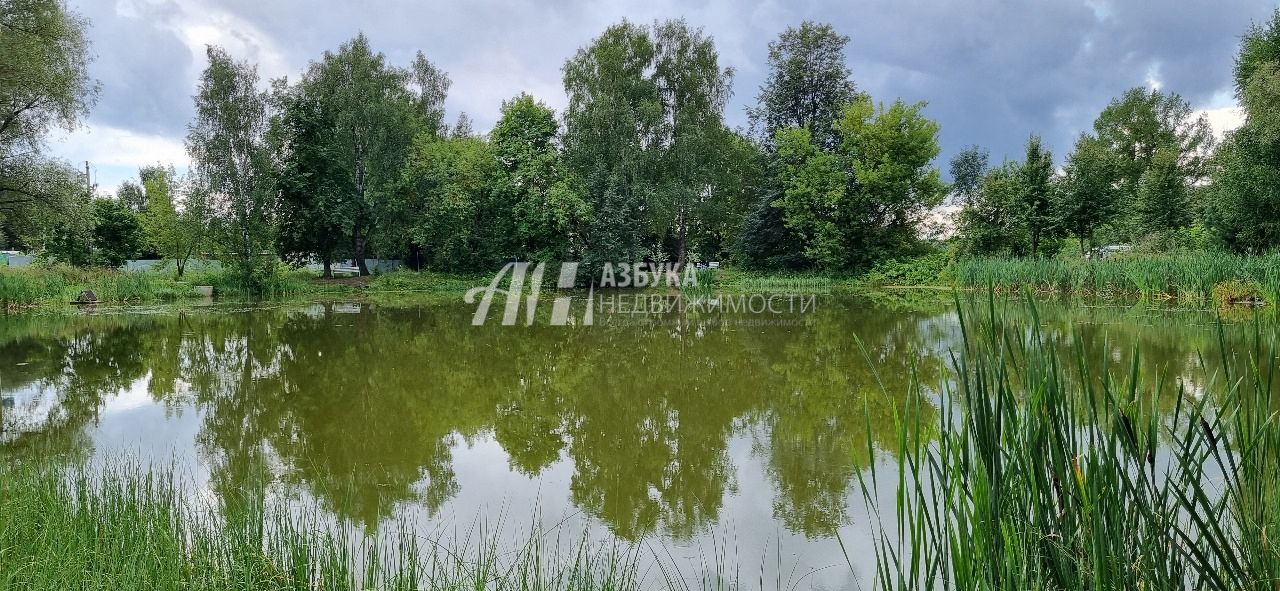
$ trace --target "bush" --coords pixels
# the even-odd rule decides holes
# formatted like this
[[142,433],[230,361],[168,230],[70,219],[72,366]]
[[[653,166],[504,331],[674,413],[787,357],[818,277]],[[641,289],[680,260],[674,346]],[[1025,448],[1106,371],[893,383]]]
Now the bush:
[[871,285],[888,286],[911,286],[944,285],[952,283],[952,268],[955,260],[949,252],[936,251],[911,259],[886,261],[878,264],[864,276],[863,281]]
[[1264,300],[1261,286],[1257,282],[1232,280],[1216,284],[1212,290],[1212,299],[1215,304],[1220,307],[1261,304]]

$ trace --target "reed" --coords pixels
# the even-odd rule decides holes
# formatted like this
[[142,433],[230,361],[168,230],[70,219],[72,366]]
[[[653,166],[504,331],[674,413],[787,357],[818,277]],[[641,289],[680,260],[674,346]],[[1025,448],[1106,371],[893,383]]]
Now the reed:
[[1280,252],[1256,257],[1210,252],[1182,254],[1120,256],[1101,260],[1071,259],[1017,259],[978,257],[961,259],[956,262],[954,276],[958,286],[964,288],[994,289],[1009,292],[1028,290],[1039,293],[1069,293],[1107,297],[1174,298],[1197,303],[1212,302],[1214,286],[1232,281],[1256,284],[1268,302],[1280,300]]
[[[1034,321],[1028,329],[1004,325],[992,298],[985,320],[961,319],[966,347],[954,356],[953,380],[943,387],[944,406],[954,402],[958,414],[942,419],[937,440],[911,440],[906,434],[920,431],[920,413],[908,408],[901,416],[897,471],[871,465],[859,479],[869,506],[890,508],[877,517],[877,589],[1276,589],[1280,583],[1280,546],[1273,541],[1280,529],[1280,430],[1274,413],[1275,341],[1256,330],[1249,375],[1220,375],[1211,391],[1193,395],[1178,388],[1172,414],[1156,412],[1160,377],[1140,374],[1136,360],[1131,368],[1112,368],[1107,359],[1089,359],[1082,353],[1060,357]],[[1074,364],[1082,375],[1101,376],[1099,380],[1068,380],[1065,365]]]
[[565,544],[542,544],[540,537],[513,549],[500,546],[497,537],[480,528],[457,540],[418,538],[405,528],[380,538],[327,522],[318,512],[288,509],[246,499],[223,499],[205,506],[169,473],[128,465],[99,472],[54,467],[43,461],[34,464],[6,463],[0,473],[0,588],[35,590],[91,589],[208,590],[413,590],[417,589],[521,591],[582,590],[630,591],[641,586],[641,548],[590,544],[589,539]]

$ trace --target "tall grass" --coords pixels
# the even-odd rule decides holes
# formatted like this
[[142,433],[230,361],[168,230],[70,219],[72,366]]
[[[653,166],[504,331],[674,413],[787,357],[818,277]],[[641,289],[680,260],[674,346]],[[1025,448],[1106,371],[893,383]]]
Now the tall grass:
[[829,293],[840,285],[840,280],[825,275],[799,272],[765,273],[735,268],[718,268],[699,272],[697,277],[699,286],[710,285],[717,291],[735,293]]
[[1072,293],[1105,296],[1175,297],[1193,301],[1211,300],[1214,286],[1229,281],[1247,282],[1256,286],[1263,298],[1270,302],[1280,301],[1280,253],[1257,256],[1243,256],[1224,253],[1198,252],[1185,254],[1119,256],[1100,260],[1071,259],[985,258],[967,258],[957,261],[954,272],[955,280],[960,287],[1014,291],[1029,290],[1037,292]]
[[[1250,375],[1221,375],[1210,392],[1192,394],[1179,389],[1171,417],[1155,412],[1159,377],[1139,374],[1137,361],[1112,379],[1108,359],[1087,359],[1082,352],[1062,359],[1034,321],[1030,331],[1003,325],[993,303],[984,322],[962,321],[966,349],[954,358],[954,382],[944,388],[944,403],[957,402],[959,415],[942,421],[940,437],[933,441],[910,440],[905,434],[919,431],[920,413],[909,410],[902,415],[898,470],[888,472],[874,465],[861,477],[863,495],[871,506],[895,508],[878,518],[877,589],[1280,589],[1280,487],[1280,430],[1274,414],[1275,340],[1256,333]],[[1063,364],[1076,364],[1080,375],[1100,375],[1100,380],[1067,380]]]
[[0,307],[22,307],[43,304],[65,304],[75,300],[81,291],[91,288],[102,302],[169,301],[196,296],[190,285],[178,282],[167,276],[151,273],[132,273],[115,270],[78,268],[64,265],[55,265],[51,267],[38,267],[0,270]]
[[258,501],[226,500],[204,507],[168,474],[130,467],[98,473],[28,464],[10,464],[0,469],[0,588],[39,590],[88,589],[209,590],[408,590],[413,589],[523,591],[554,590],[630,590],[640,586],[639,547],[592,546],[586,539],[564,551],[534,541],[509,551],[501,549],[496,538],[481,531],[473,537],[454,541],[421,539],[405,531],[378,540],[322,521],[317,514],[277,509]]

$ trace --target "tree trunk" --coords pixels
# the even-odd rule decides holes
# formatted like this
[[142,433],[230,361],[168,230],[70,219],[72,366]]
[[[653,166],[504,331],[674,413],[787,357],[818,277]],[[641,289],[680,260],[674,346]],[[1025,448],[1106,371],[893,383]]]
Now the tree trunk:
[[323,258],[323,267],[322,278],[329,279],[333,279],[332,262],[332,255],[326,254]]
[[366,276],[370,275],[365,260],[367,241],[362,224],[357,223],[353,230],[353,246],[356,263],[360,276]]
[[[355,161],[355,186],[357,197],[357,202],[360,209],[353,234],[355,262],[361,277],[370,275],[365,262],[367,239],[363,217],[366,210],[366,174],[363,145],[358,141],[356,146]],[[355,134],[358,138],[360,134]]]
[[247,277],[251,277],[253,268],[252,249],[247,226],[247,221],[246,224],[242,229],[242,236],[244,249],[242,254],[243,258],[244,270]]
[[687,239],[688,229],[686,215],[683,211],[679,218],[679,238],[677,262],[678,266],[681,270],[686,262]]
[[410,255],[409,260],[410,267],[415,271],[422,271],[421,256],[422,248],[416,244],[411,244],[409,248]]

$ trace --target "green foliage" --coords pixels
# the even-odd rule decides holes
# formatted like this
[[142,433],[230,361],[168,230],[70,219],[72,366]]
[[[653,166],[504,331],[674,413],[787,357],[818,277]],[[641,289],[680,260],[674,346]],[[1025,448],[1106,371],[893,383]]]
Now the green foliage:
[[789,27],[769,44],[768,58],[769,74],[757,97],[757,106],[747,110],[752,126],[763,143],[771,147],[778,131],[788,128],[808,128],[815,143],[827,149],[833,148],[841,141],[835,130],[845,106],[856,99],[856,89],[847,66],[845,50],[850,38],[838,34],[829,24],[805,21],[798,27]]
[[416,91],[411,90],[417,116],[421,118],[424,132],[443,137],[446,133],[446,126],[444,122],[445,110],[444,105],[451,82],[446,73],[428,60],[423,52],[418,51],[408,73],[410,84],[416,87]]
[[189,284],[178,283],[171,278],[149,273],[128,273],[114,269],[73,267],[65,264],[56,264],[46,267],[32,267],[0,270],[0,308],[18,308],[36,306],[63,306],[75,300],[79,293],[86,289],[93,290],[101,302],[112,303],[168,301],[197,296]]
[[952,274],[955,261],[952,253],[944,251],[935,251],[917,257],[904,259],[894,259],[880,262],[861,278],[867,285],[883,286],[944,286],[953,282]]
[[1237,95],[1242,96],[1246,94],[1256,74],[1260,71],[1274,70],[1276,64],[1280,64],[1280,9],[1276,9],[1266,23],[1253,23],[1242,39],[1240,49],[1235,61],[1234,74]]
[[501,117],[490,134],[496,165],[493,187],[495,203],[507,208],[513,218],[515,244],[512,252],[523,260],[546,261],[571,260],[584,249],[576,232],[589,221],[590,206],[582,197],[576,184],[563,168],[557,141],[560,130],[553,111],[526,93],[503,104]]
[[[1176,161],[1176,176],[1188,187],[1204,179],[1208,171],[1208,162],[1215,142],[1206,117],[1197,114],[1188,102],[1175,93],[1166,94],[1156,90],[1132,88],[1105,108],[1094,123],[1095,137],[1110,153],[1115,171],[1114,181],[1119,191],[1120,211],[1131,214],[1116,220],[1115,236],[1121,241],[1132,241],[1162,229],[1146,227],[1143,222],[1152,216],[1138,213],[1142,178],[1153,165],[1161,152],[1171,153]],[[1156,199],[1162,201],[1178,201],[1177,197],[1163,196]],[[1175,184],[1167,183],[1165,188],[1176,189]],[[1169,177],[1167,169],[1163,175]]]
[[591,206],[591,218],[583,229],[584,259],[590,266],[605,261],[634,261],[648,258],[685,260],[690,242],[723,235],[725,227],[738,227],[749,203],[740,180],[724,173],[741,171],[740,166],[725,166],[726,155],[743,152],[722,122],[732,71],[720,68],[712,39],[681,21],[660,22],[649,28],[624,21],[611,27],[566,63],[564,81],[570,100],[565,115],[565,155],[569,170],[581,184],[584,198]]
[[785,195],[780,176],[784,171],[793,173],[794,160],[779,160],[776,141],[778,134],[790,128],[803,128],[809,130],[809,139],[825,151],[834,149],[840,140],[835,127],[845,106],[858,97],[846,63],[845,50],[850,38],[837,34],[830,25],[806,21],[798,27],[789,27],[769,45],[769,76],[757,95],[757,105],[748,109],[752,133],[764,153],[750,160],[740,160],[738,165],[752,167],[764,176],[755,183],[754,194],[745,201],[746,216],[740,233],[733,243],[734,256],[742,265],[759,269],[791,270],[809,267],[814,263],[806,254],[806,237],[786,222],[786,212],[776,205]]
[[65,193],[59,189],[59,184],[50,182],[50,167],[57,166],[42,155],[45,138],[53,128],[73,129],[95,102],[98,89],[88,72],[91,55],[85,32],[87,22],[59,0],[0,0],[0,52],[4,65],[0,67],[0,218],[36,208],[56,208]]
[[[364,34],[358,34],[355,38],[341,45],[336,53],[327,51],[321,60],[312,64],[304,75],[298,90],[311,104],[319,120],[314,135],[308,140],[316,151],[308,156],[321,162],[325,175],[333,178],[315,181],[324,184],[331,179],[334,186],[324,191],[332,196],[328,205],[337,211],[325,214],[315,221],[324,229],[345,219],[354,257],[362,275],[369,275],[364,262],[379,221],[394,223],[393,217],[379,213],[398,186],[402,170],[415,136],[422,128],[437,123],[421,121],[420,115],[432,116],[438,109],[441,75],[419,61],[412,72],[389,66],[383,54],[374,52]],[[423,88],[416,97],[407,86],[414,77],[433,80],[436,88]],[[331,254],[335,246],[326,245],[322,254]]]
[[[176,174],[172,166],[164,168],[158,166],[145,169],[140,173],[145,191],[142,202],[143,206],[139,219],[145,238],[146,245],[162,258],[173,259],[177,278],[182,279],[188,261],[197,254],[204,244],[208,230],[210,213],[208,197],[201,191],[193,188]],[[122,196],[120,201],[133,209]]]
[[1172,150],[1166,149],[1157,152],[1150,166],[1143,174],[1139,182],[1136,204],[1139,223],[1149,233],[1169,233],[1179,230],[1190,223],[1193,211],[1189,199],[1189,190],[1180,172],[1179,154]]
[[92,262],[96,264],[114,268],[122,266],[125,261],[136,257],[142,247],[144,237],[138,215],[121,202],[114,199],[96,199],[93,204],[93,213],[94,217],[92,247]]
[[[768,185],[761,188],[755,205],[745,220],[742,231],[734,246],[733,256],[737,262],[747,268],[777,270],[796,270],[809,267],[811,263],[804,253],[804,247],[800,236],[785,223],[785,211],[773,204],[782,197],[780,189]],[[773,184],[767,178],[766,183]]]
[[1029,241],[1029,254],[1033,257],[1040,255],[1042,250],[1051,252],[1057,248],[1047,247],[1058,235],[1061,225],[1057,206],[1058,200],[1053,179],[1053,158],[1038,136],[1033,135],[1028,141],[1024,160],[1017,172],[1017,192],[1013,209],[1015,220],[1026,230]]
[[1119,213],[1120,195],[1116,181],[1119,169],[1116,159],[1106,145],[1093,136],[1083,134],[1077,141],[1065,167],[1065,175],[1062,181],[1060,210],[1063,228],[1071,233],[1079,240],[1082,254],[1094,246],[1094,236],[1099,229],[1114,220]]
[[1218,152],[1213,184],[1208,193],[1206,220],[1219,240],[1227,247],[1238,252],[1259,252],[1280,246],[1280,142],[1269,141],[1258,128],[1247,123],[1242,129],[1236,130]]
[[938,125],[920,114],[925,103],[910,105],[897,101],[888,107],[875,107],[867,97],[848,104],[836,128],[842,140],[835,151],[822,150],[806,127],[780,130],[775,139],[782,194],[773,204],[784,212],[786,224],[800,235],[806,257],[823,269],[865,269],[879,259],[914,248],[918,229],[930,209],[940,204],[946,189],[931,163],[940,150],[937,141]]
[[78,172],[44,155],[45,139],[54,128],[72,130],[87,113],[97,98],[98,85],[89,76],[88,68],[92,57],[86,33],[87,22],[60,0],[0,0],[0,109],[0,247],[25,249],[38,252],[52,245],[63,260],[86,263],[92,216],[86,212],[88,183]]
[[279,161],[273,172],[277,191],[277,211],[280,219],[276,235],[276,248],[285,260],[296,265],[306,264],[313,256],[323,264],[325,277],[332,277],[332,264],[340,252],[350,244],[352,210],[345,177],[334,163],[334,148],[326,142],[326,131],[334,125],[332,113],[322,107],[320,100],[308,87],[302,85],[289,89],[279,89],[276,98],[280,112],[271,124],[270,141]]
[[498,207],[492,187],[497,166],[492,147],[484,139],[473,137],[440,139],[425,134],[419,136],[402,176],[405,188],[400,191],[401,207],[412,215],[408,232],[412,243],[422,248],[421,263],[432,269],[490,269],[512,254],[514,248],[510,212]]
[[989,152],[975,145],[966,148],[953,157],[950,163],[950,172],[952,179],[952,192],[960,197],[962,204],[970,207],[978,197],[985,177],[989,167]]
[[257,281],[252,275],[270,266],[261,261],[262,253],[268,250],[273,242],[275,204],[269,174],[269,155],[264,136],[268,122],[268,94],[257,89],[258,77],[256,66],[236,61],[223,49],[211,45],[207,50],[208,65],[202,73],[195,98],[196,118],[189,128],[187,147],[192,159],[192,170],[198,191],[210,196],[214,237],[218,255],[241,273],[246,283]]
[[774,138],[777,149],[778,173],[783,189],[779,198],[772,205],[784,212],[786,224],[800,236],[806,257],[820,267],[837,269],[846,266],[845,230],[850,224],[849,216],[855,213],[848,207],[842,207],[846,199],[846,173],[837,155],[820,149],[812,140],[811,132],[806,128],[787,128],[778,132]]
[[1244,304],[1253,304],[1262,303],[1264,299],[1262,287],[1256,282],[1252,281],[1231,280],[1214,285],[1212,291],[1212,302],[1219,307],[1225,307]]
[[1023,256],[1030,252],[1029,239],[1025,228],[1020,222],[1018,203],[1020,189],[1017,163],[1007,162],[986,173],[973,202],[962,209],[958,217],[959,242],[963,251],[972,254],[1000,254],[1008,256]]
[[146,195],[144,187],[135,182],[130,179],[125,179],[117,189],[116,193],[116,197],[129,208],[136,212],[142,212],[146,206]]
[[1240,54],[1236,62],[1237,95],[1246,113],[1245,125],[1230,134],[1215,158],[1211,187],[1207,192],[1206,223],[1225,246],[1239,252],[1259,252],[1280,247],[1280,177],[1280,40],[1280,9],[1266,25],[1254,25],[1242,40]]

